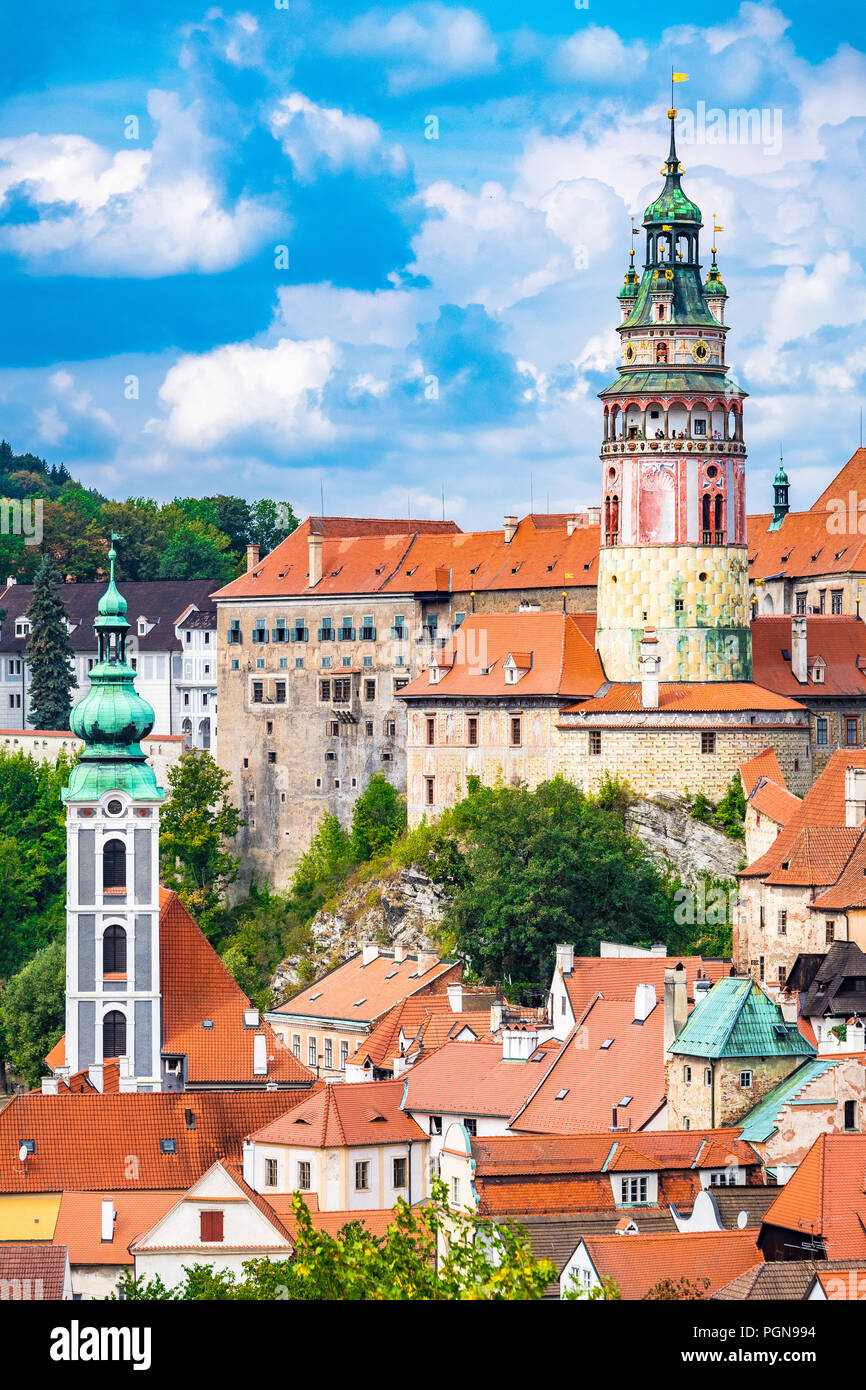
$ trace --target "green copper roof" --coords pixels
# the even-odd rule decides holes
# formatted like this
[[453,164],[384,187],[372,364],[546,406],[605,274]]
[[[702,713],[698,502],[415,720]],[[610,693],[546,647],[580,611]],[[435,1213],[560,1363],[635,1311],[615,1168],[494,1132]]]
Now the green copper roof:
[[679,163],[675,145],[675,123],[676,111],[670,115],[671,125],[671,141],[669,155],[662,171],[665,175],[665,184],[661,193],[646,209],[643,220],[644,226],[670,222],[675,222],[702,225],[702,220],[700,208],[686,196],[681,187],[682,167]]
[[789,486],[789,480],[782,463],[780,460],[780,465],[774,480],[774,486]]
[[667,370],[652,368],[627,369],[609,386],[598,394],[602,397],[621,395],[624,391],[644,395],[649,392],[665,395],[680,393],[709,393],[716,395],[722,392],[731,399],[741,399],[747,394],[726,379],[725,370],[674,368]]
[[[652,295],[655,291],[663,290],[672,295],[670,313],[666,316],[668,321],[675,325],[707,326],[718,330],[718,323],[707,305],[698,267],[675,263],[671,266],[645,268],[633,310],[620,327],[627,328],[642,326],[659,328],[654,316]],[[668,280],[664,275],[664,269],[672,270],[673,276]]]
[[750,1111],[737,1123],[743,1125],[742,1140],[749,1142],[764,1142],[776,1131],[780,1110],[801,1091],[818,1077],[841,1064],[838,1060],[813,1060],[806,1062],[786,1077],[775,1087]]
[[794,1025],[786,1024],[779,1006],[750,977],[730,977],[721,979],[694,1009],[669,1050],[674,1054],[712,1059],[727,1058],[739,1059],[787,1056],[814,1056],[815,1050]]
[[706,297],[716,297],[727,296],[727,291],[717,267],[714,262],[709,271],[707,277],[703,292]]
[[114,581],[114,549],[109,552],[111,568],[109,584],[100,602],[94,626],[97,636],[99,659],[89,672],[90,690],[74,705],[70,720],[71,731],[84,742],[84,748],[61,795],[64,802],[97,800],[106,790],[125,790],[136,800],[161,801],[165,794],[157,786],[154,773],[140,746],[140,740],[153,730],[154,710],[135,690],[135,671],[125,660],[126,633],[129,626],[125,616],[127,606]]
[[636,297],[638,293],[640,281],[637,273],[633,266],[630,266],[624,278],[624,284],[617,295],[621,299],[632,299]]

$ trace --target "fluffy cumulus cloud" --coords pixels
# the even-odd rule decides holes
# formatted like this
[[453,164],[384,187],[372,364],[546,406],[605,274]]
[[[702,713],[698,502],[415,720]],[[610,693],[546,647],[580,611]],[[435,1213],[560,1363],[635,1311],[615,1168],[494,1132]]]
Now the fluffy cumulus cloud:
[[405,170],[406,160],[399,143],[385,149],[380,126],[367,116],[348,114],[339,109],[318,105],[299,92],[293,92],[279,101],[269,118],[270,130],[291,160],[298,178],[309,181],[318,172],[339,173],[349,170],[364,172],[383,168],[397,174]]
[[33,413],[36,433],[39,445],[49,450],[58,449],[67,459],[112,449],[118,444],[119,432],[113,418],[106,410],[95,404],[91,393],[77,386],[73,375],[67,369],[61,369],[49,375],[45,403]]
[[185,354],[168,372],[158,393],[166,415],[149,421],[147,429],[171,444],[196,453],[253,442],[266,449],[276,447],[288,454],[297,454],[312,446],[329,445],[336,431],[321,407],[322,393],[340,358],[338,347],[328,339],[297,341],[281,338],[273,346],[261,347],[243,343],[226,345],[204,354]]
[[0,233],[0,246],[19,255],[39,273],[153,277],[195,270],[208,273],[222,271],[247,259],[279,225],[275,210],[268,200],[239,196],[230,206],[218,179],[208,166],[208,143],[199,125],[200,112],[194,105],[184,108],[176,94],[151,90],[146,106],[158,130],[151,149],[111,152],[83,136],[29,135],[0,140],[0,195],[10,203],[15,199],[40,215],[10,219]]
[[389,90],[396,95],[494,71],[497,61],[497,46],[485,20],[471,9],[440,3],[420,3],[398,10],[377,8],[335,31],[331,41],[332,51],[342,54],[355,54],[381,60],[387,68]]
[[580,30],[558,47],[554,55],[553,66],[555,75],[560,78],[605,82],[614,79],[620,84],[626,71],[631,76],[646,63],[648,52],[646,45],[639,41],[628,43],[612,28],[592,25]]

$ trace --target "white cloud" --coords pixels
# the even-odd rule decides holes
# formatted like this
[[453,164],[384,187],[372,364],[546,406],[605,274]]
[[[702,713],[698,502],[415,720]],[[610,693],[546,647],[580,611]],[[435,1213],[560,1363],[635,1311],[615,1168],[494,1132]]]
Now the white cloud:
[[113,445],[119,437],[115,423],[110,413],[94,404],[91,392],[77,388],[73,375],[67,369],[59,369],[51,374],[47,383],[51,397],[48,404],[34,411],[38,441],[44,446],[51,447],[62,445],[74,455],[84,448]]
[[0,244],[46,273],[73,273],[96,276],[157,276],[193,270],[216,273],[241,262],[278,226],[277,214],[267,201],[240,197],[231,209],[222,206],[223,190],[208,169],[209,146],[198,125],[201,112],[195,107],[183,108],[176,94],[151,90],[147,109],[159,129],[151,150],[111,152],[80,135],[22,136],[0,142],[0,194],[25,193],[42,213],[40,220],[5,226],[0,233]]
[[841,327],[860,323],[866,316],[866,278],[861,267],[854,264],[848,251],[821,256],[813,267],[795,266],[788,267],[776,292],[769,316],[767,342],[770,350],[804,338],[826,327]]
[[381,130],[377,123],[368,117],[348,114],[339,109],[319,106],[297,91],[280,100],[268,119],[271,132],[291,159],[298,177],[309,181],[320,168],[335,173],[348,169],[365,169],[382,164],[397,173],[406,167],[405,156],[399,144],[384,150]]
[[207,353],[184,355],[169,369],[158,394],[168,413],[166,419],[148,421],[147,431],[163,435],[168,442],[198,453],[230,441],[254,437],[293,453],[313,444],[326,444],[334,438],[336,429],[321,410],[321,393],[341,358],[338,347],[328,339],[297,341],[281,338],[272,348],[243,343],[225,345]]
[[620,83],[625,70],[633,76],[635,69],[644,66],[648,55],[647,47],[640,41],[630,44],[625,43],[613,28],[591,25],[585,29],[580,30],[559,46],[553,57],[554,74],[562,78],[606,79],[614,76]]
[[664,31],[662,41],[673,46],[687,44],[703,39],[712,54],[718,54],[736,42],[747,39],[773,45],[781,39],[791,22],[775,5],[755,3],[751,0],[744,0],[739,9],[736,18],[726,24],[705,26],[686,25],[676,26]]
[[497,46],[484,19],[472,10],[438,3],[418,3],[395,12],[374,9],[334,33],[331,42],[333,52],[381,58],[387,65],[389,90],[396,94],[423,89],[454,80],[492,71],[496,66]]
[[415,338],[418,322],[437,318],[438,302],[430,292],[419,290],[391,290],[359,291],[324,283],[288,286],[278,289],[278,309],[273,328],[291,337],[310,335],[329,337],[342,343],[364,346],[381,346],[403,349]]

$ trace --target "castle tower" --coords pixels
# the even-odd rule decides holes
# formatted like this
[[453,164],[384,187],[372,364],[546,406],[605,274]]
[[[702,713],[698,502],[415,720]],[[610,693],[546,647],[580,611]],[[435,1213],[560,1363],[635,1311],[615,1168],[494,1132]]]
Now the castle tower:
[[139,744],[153,726],[154,710],[134,689],[135,671],[126,663],[127,605],[114,583],[114,549],[109,552],[111,575],[95,621],[99,658],[90,672],[90,690],[73,708],[70,727],[85,746],[61,796],[67,810],[66,1064],[72,1073],[115,1057],[120,1058],[122,1089],[161,1090],[161,1019],[159,945],[159,808],[164,796]]
[[728,378],[725,355],[727,293],[714,258],[705,283],[701,281],[699,236],[702,225],[700,209],[683,193],[675,142],[676,110],[670,110],[671,140],[663,190],[645,212],[646,260],[640,281],[632,263],[620,292],[621,374],[600,396],[604,404],[604,434],[601,452],[603,503],[596,644],[609,681],[634,682],[641,678],[641,643],[645,628],[655,629],[659,681],[751,680],[742,402],[745,394]]

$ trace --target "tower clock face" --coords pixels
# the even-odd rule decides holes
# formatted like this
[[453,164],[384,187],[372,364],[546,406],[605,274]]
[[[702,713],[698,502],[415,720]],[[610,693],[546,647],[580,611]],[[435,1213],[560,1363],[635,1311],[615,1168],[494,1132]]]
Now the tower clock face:
[[623,359],[626,364],[630,364],[634,362],[635,358],[635,349],[633,343],[629,343],[624,347]]
[[699,362],[704,362],[710,357],[710,350],[706,342],[701,339],[696,342],[692,348],[692,354],[694,359]]

